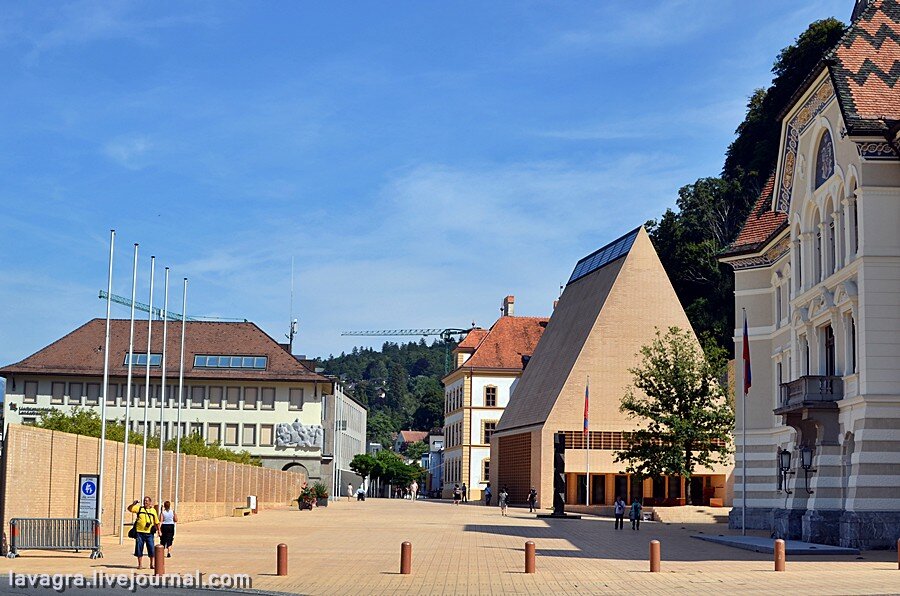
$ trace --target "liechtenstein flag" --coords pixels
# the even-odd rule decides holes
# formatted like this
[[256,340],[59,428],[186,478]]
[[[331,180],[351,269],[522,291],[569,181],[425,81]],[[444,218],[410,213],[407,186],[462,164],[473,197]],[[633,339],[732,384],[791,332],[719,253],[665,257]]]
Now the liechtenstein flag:
[[586,383],[585,397],[584,408],[584,421],[583,434],[586,439],[588,437],[589,427],[589,378]]
[[744,395],[747,395],[751,386],[751,367],[749,342],[748,325],[746,313],[744,311],[743,340],[743,353],[744,375],[743,391]]

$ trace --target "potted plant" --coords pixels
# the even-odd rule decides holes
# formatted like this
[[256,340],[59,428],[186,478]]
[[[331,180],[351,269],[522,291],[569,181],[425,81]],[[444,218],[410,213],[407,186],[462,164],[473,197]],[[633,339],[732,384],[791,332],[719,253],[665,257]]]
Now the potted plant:
[[314,494],[317,507],[326,507],[328,504],[328,499],[329,495],[328,493],[327,486],[323,482],[319,481],[313,484],[312,490]]
[[300,494],[297,499],[299,510],[309,509],[311,510],[316,499],[314,490],[311,487],[305,486],[302,489]]

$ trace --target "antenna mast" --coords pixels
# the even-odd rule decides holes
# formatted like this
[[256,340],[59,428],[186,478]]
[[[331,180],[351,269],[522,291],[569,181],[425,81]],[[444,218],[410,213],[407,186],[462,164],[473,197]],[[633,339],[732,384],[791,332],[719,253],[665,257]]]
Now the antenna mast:
[[294,316],[294,258],[292,255],[291,262],[291,279],[290,302],[290,318],[289,333],[285,336],[289,341],[288,345],[289,347],[289,353],[293,354],[293,340],[297,332],[297,320]]

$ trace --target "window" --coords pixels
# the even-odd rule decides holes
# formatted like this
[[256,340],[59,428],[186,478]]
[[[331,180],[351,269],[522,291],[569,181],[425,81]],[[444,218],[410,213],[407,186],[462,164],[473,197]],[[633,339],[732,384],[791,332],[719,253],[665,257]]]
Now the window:
[[[133,353],[131,361],[133,366],[147,366],[147,353]],[[150,367],[160,367],[161,365],[162,354],[154,354],[150,353]],[[129,356],[126,352],[123,363],[123,367],[129,365]]]
[[490,407],[496,407],[497,403],[497,387],[493,386],[486,386],[484,392],[485,402],[485,406]]
[[221,440],[221,425],[219,424],[209,423],[207,430],[207,443],[216,445],[220,444]]
[[267,357],[263,356],[231,356],[195,355],[193,367],[198,368],[242,368],[259,369],[264,370],[267,366]]
[[302,410],[304,397],[303,388],[293,388],[289,390],[289,410]]
[[51,395],[50,404],[63,404],[63,399],[65,387],[65,383],[59,382],[52,382],[51,385]]
[[780,327],[783,316],[782,309],[782,286],[775,286],[775,326],[776,328]]
[[69,404],[73,404],[80,405],[82,400],[83,392],[83,383],[69,383],[69,394],[67,402]]
[[828,255],[829,260],[828,265],[829,269],[829,273],[833,273],[838,270],[836,258],[836,222],[834,218],[836,216],[832,216],[829,222]]
[[497,422],[495,421],[483,421],[482,426],[482,444],[490,444],[490,438],[494,431],[495,431]]
[[256,446],[256,425],[248,425],[243,425],[242,444],[244,446]]
[[816,164],[815,181],[815,188],[819,188],[834,174],[835,168],[835,162],[832,138],[829,131],[825,130],[818,147]]
[[24,386],[23,403],[30,404],[36,403],[37,399],[38,383],[35,381],[25,381]]
[[191,408],[203,408],[205,399],[205,386],[195,386],[191,388],[191,395],[190,399],[191,403]]
[[824,269],[822,260],[823,256],[822,251],[822,232],[821,226],[815,236],[815,257],[814,284],[824,279]]
[[855,374],[857,372],[857,353],[855,320],[851,317],[849,319],[849,331],[850,353],[849,364],[848,368],[851,374]]
[[238,443],[238,424],[225,424],[225,445],[230,446],[236,446]]
[[274,446],[274,425],[270,424],[262,424],[260,427],[260,446]]
[[192,435],[196,434],[202,437],[203,435],[203,423],[199,422],[191,422],[190,425],[190,432]]
[[90,406],[94,406],[99,404],[100,396],[100,383],[88,383],[86,389],[87,387],[87,395],[86,399],[85,404]]
[[491,459],[487,458],[482,461],[482,482],[488,482],[489,480],[490,464],[490,460]]
[[22,420],[22,424],[25,425],[35,425],[37,421],[36,417],[23,417]]
[[272,388],[263,388],[262,390],[261,409],[266,410],[275,410],[275,390]]
[[[112,383],[107,386],[106,399],[106,404],[109,406],[116,406],[118,402],[118,385]],[[88,384],[88,400],[90,403],[91,397],[91,386],[92,384]],[[99,384],[96,384],[97,388],[99,394]]]
[[249,387],[244,389],[244,409],[248,409],[253,410],[257,409],[258,395],[258,389],[254,387]]
[[241,391],[239,387],[228,387],[226,390],[226,409],[238,409],[240,400],[240,391]]
[[222,387],[209,387],[209,403],[208,407],[211,409],[221,409],[223,396],[224,391]]

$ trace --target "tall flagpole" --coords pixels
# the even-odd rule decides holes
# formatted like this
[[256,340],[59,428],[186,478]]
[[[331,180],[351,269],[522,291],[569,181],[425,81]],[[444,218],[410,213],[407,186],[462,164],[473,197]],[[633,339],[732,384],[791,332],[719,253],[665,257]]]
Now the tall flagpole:
[[747,375],[749,366],[749,342],[746,309],[742,307],[743,315],[743,352],[742,357],[744,360],[743,385],[743,391],[741,419],[742,453],[742,535],[746,535],[746,512],[747,490],[747,475],[746,456],[747,452],[746,433],[746,407],[748,383]]
[[176,429],[176,450],[175,454],[176,462],[175,479],[174,504],[174,509],[177,511],[179,500],[180,477],[181,461],[180,447],[182,431],[181,426],[181,417],[183,405],[183,395],[184,361],[186,318],[186,296],[188,283],[188,279],[184,277],[183,284],[182,328],[181,333],[180,360],[179,367],[179,380]]
[[152,346],[153,300],[155,272],[155,256],[151,256],[148,326],[146,373],[144,396],[143,446],[142,453],[141,494],[141,498],[145,497],[146,483],[147,451],[148,442],[149,420],[149,407],[151,396],[151,387],[150,382]]
[[164,290],[164,305],[162,313],[163,317],[163,336],[161,362],[161,377],[159,397],[159,421],[158,426],[159,438],[158,459],[157,482],[157,503],[160,504],[163,498],[162,486],[164,478],[163,472],[164,458],[164,449],[165,439],[164,434],[166,394],[166,375],[167,353],[167,324],[169,284],[169,267],[165,267]]
[[126,499],[128,464],[128,455],[130,424],[130,411],[132,392],[132,379],[134,352],[134,325],[138,259],[138,243],[134,243],[134,247],[132,292],[130,322],[130,328],[127,375],[124,440],[123,467],[121,489],[120,511],[122,516],[118,530],[120,546],[124,541],[124,520],[126,512]]
[[584,429],[586,452],[586,505],[590,506],[590,472],[589,459],[590,451],[589,418],[589,382],[590,378],[588,374],[586,383],[585,400],[585,425]]
[[115,230],[111,229],[110,241],[106,314],[106,321],[104,347],[104,364],[102,398],[100,406],[101,428],[99,451],[97,500],[98,506],[97,516],[102,526],[103,500],[103,489],[105,478],[105,451],[106,429],[106,410],[109,381],[109,356],[111,313],[111,301],[115,234]]

